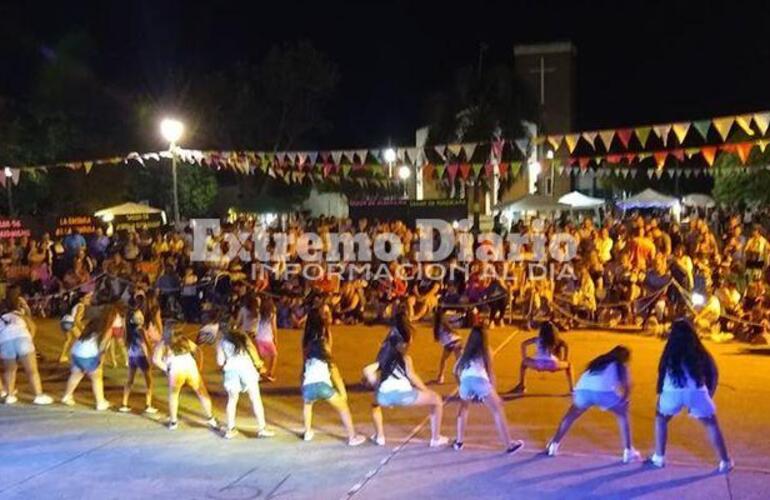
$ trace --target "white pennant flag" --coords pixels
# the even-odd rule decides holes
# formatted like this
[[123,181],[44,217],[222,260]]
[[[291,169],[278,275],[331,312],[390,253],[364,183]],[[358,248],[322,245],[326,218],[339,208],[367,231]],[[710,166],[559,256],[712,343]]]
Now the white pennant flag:
[[595,146],[595,141],[598,135],[598,131],[590,131],[588,132],[583,132],[582,135],[583,139],[590,144],[593,149]]
[[416,164],[418,163],[418,148],[414,147],[415,148],[406,148],[406,152],[408,159],[411,163]]
[[464,154],[465,152],[466,161],[470,162],[477,146],[477,143],[467,143],[463,145]]
[[343,154],[346,159],[351,163],[353,163],[355,162],[354,151],[350,150],[345,150],[347,151],[343,151]]
[[517,147],[521,152],[524,156],[528,155],[528,152],[530,141],[528,138],[519,138],[514,141]]
[[363,164],[366,162],[368,150],[364,149],[362,150],[358,150],[357,149],[356,154],[359,158],[361,164]]
[[343,154],[343,152],[341,151],[332,151],[331,154],[332,159],[334,164],[336,165],[340,165]]
[[754,122],[757,126],[764,137],[770,123],[770,112],[764,112],[762,113],[755,113],[753,116]]
[[668,136],[671,130],[672,126],[671,124],[665,124],[663,125],[656,125],[652,127],[654,131],[662,141],[664,145],[667,145]]
[[437,154],[438,153],[442,160],[446,160],[446,156],[445,152],[446,150],[446,146],[444,145],[438,145],[433,147]]
[[14,185],[18,185],[20,178],[20,169],[11,169],[12,179]]
[[318,152],[309,152],[308,155],[309,164],[312,166],[313,164],[314,166],[316,162],[318,157]]

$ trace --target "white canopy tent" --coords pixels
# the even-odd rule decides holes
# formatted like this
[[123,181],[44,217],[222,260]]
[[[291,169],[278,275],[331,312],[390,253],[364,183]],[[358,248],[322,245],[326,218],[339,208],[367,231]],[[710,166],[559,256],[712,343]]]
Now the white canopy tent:
[[94,215],[108,222],[116,216],[120,216],[144,214],[160,214],[165,223],[166,220],[166,216],[164,211],[147,205],[132,202],[128,202],[118,205],[102,209],[94,213]]
[[705,194],[695,193],[686,195],[682,199],[682,203],[684,206],[698,208],[712,208],[716,207],[716,201],[711,197]]
[[[558,212],[564,212],[571,211],[572,207],[566,204],[560,203],[553,198],[548,196],[530,194],[511,202],[500,204],[495,207],[500,213],[510,220],[536,214],[546,214],[553,215]],[[513,216],[518,213],[518,217]]]
[[624,200],[617,201],[617,205],[623,210],[636,209],[665,209],[669,210],[678,222],[681,214],[681,205],[678,198],[665,195],[650,188],[641,192]]
[[578,191],[573,191],[566,194],[559,198],[558,202],[564,204],[571,206],[574,209],[593,209],[601,207],[605,204],[605,200],[588,196]]

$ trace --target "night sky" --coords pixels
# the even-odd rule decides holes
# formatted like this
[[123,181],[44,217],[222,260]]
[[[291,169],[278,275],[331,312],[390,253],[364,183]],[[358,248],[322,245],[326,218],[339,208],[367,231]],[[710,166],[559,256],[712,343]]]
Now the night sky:
[[328,136],[329,148],[384,144],[389,138],[402,145],[412,142],[427,94],[443,87],[458,66],[475,64],[481,41],[489,45],[488,62],[512,61],[513,44],[571,39],[578,49],[578,127],[584,129],[692,119],[770,109],[770,2],[639,2],[580,1],[430,2],[251,1],[249,2],[152,1],[28,2],[0,6],[0,94],[23,94],[36,66],[43,63],[59,38],[71,31],[86,31],[98,44],[93,71],[117,95],[135,88],[167,100],[173,91],[161,75],[168,64],[178,65],[193,73],[217,70],[238,61],[259,61],[272,44],[306,38],[338,64],[341,78],[332,113],[333,129]]

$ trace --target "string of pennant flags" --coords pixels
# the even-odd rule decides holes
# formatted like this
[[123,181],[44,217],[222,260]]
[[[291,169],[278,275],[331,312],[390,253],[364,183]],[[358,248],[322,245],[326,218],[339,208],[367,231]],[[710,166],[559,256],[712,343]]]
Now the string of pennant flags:
[[[554,159],[540,159],[541,163],[550,161],[560,174],[586,174],[590,169],[600,176],[616,174],[628,176],[636,170],[660,177],[669,158],[681,163],[698,158],[711,168],[720,153],[735,154],[744,166],[753,148],[758,147],[763,153],[770,142],[765,136],[770,126],[770,111],[673,123],[509,139],[498,139],[487,142],[456,143],[422,147],[393,148],[396,161],[387,161],[385,151],[390,148],[374,148],[325,151],[213,151],[177,148],[173,151],[137,153],[93,160],[13,167],[6,167],[4,175],[0,175],[0,185],[4,186],[9,180],[18,185],[22,172],[45,172],[54,168],[82,170],[88,175],[94,166],[138,165],[145,166],[176,155],[182,162],[247,175],[261,173],[288,183],[351,182],[364,186],[388,187],[394,180],[388,173],[391,167],[404,164],[421,168],[423,178],[453,182],[457,179],[470,182],[499,175],[500,179],[515,179],[535,146],[548,146],[555,152]],[[704,169],[679,168],[675,166],[668,169],[672,175],[693,175]],[[728,142],[734,131],[741,131],[741,142]],[[645,167],[642,161],[654,159],[653,167]],[[694,140],[704,144],[692,145]]]

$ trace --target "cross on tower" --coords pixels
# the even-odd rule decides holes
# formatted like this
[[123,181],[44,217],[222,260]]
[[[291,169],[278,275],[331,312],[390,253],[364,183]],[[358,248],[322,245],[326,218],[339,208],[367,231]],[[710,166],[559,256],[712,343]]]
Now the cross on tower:
[[540,102],[541,106],[545,106],[545,74],[555,72],[557,68],[553,67],[547,68],[545,65],[545,61],[543,56],[540,56],[540,66],[529,70],[529,73],[535,74],[539,73],[540,77]]

